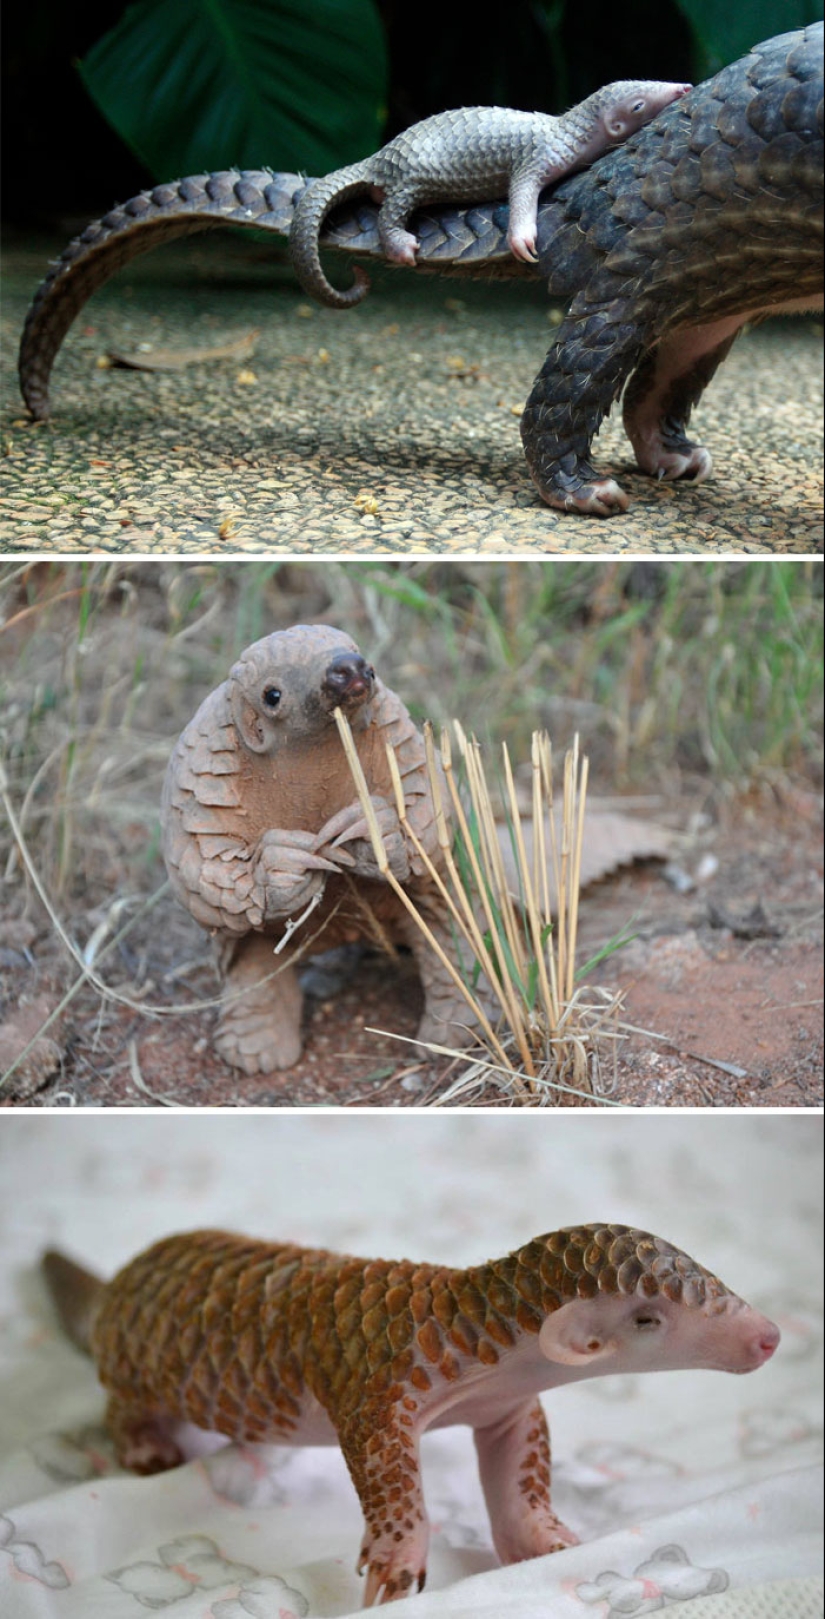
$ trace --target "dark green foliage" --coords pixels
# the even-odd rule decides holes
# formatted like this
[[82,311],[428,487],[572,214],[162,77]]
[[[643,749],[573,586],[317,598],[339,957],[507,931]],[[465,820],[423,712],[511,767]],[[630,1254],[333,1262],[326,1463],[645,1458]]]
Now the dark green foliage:
[[675,0],[693,31],[697,56],[697,78],[710,76],[722,67],[744,55],[755,45],[772,36],[797,29],[822,18],[823,9],[818,0],[751,0],[744,6],[731,5],[729,0]]
[[78,68],[84,84],[111,125],[158,179],[229,167],[269,167],[319,174],[365,155],[379,146],[385,114],[387,66],[383,30],[373,0],[214,0],[141,0],[126,10],[118,24],[93,47]]

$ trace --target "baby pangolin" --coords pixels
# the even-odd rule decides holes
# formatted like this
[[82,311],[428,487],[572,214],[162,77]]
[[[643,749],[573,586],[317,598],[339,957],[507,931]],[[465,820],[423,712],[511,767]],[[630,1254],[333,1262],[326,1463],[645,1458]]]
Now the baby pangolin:
[[224,999],[215,1045],[227,1063],[252,1075],[290,1067],[300,1056],[302,996],[295,965],[300,958],[362,938],[385,946],[406,945],[413,951],[426,998],[418,1033],[419,1040],[467,1044],[468,1011],[463,996],[378,868],[334,717],[339,707],[349,720],[393,872],[452,959],[456,950],[446,909],[397,816],[385,744],[392,743],[402,782],[409,824],[430,858],[438,859],[438,843],[423,740],[399,697],[385,686],[349,636],[327,625],[299,625],[269,635],[243,651],[224,682],[206,698],[176,744],[167,770],[162,803],[163,848],[172,888],[194,918],[214,935],[224,982]]
[[105,1284],[54,1251],[44,1257],[45,1274],[67,1332],[93,1359],[108,1394],[107,1421],[121,1464],[147,1474],[184,1461],[172,1426],[182,1418],[239,1442],[340,1444],[363,1509],[366,1527],[358,1567],[367,1571],[364,1607],[391,1602],[425,1583],[429,1531],[419,1472],[419,1440],[427,1428],[459,1424],[472,1426],[495,1549],[506,1564],[573,1546],[577,1538],[553,1513],[550,1496],[550,1447],[539,1391],[598,1375],[689,1368],[749,1372],[766,1363],[779,1343],[779,1330],[703,1267],[662,1239],[623,1225],[587,1224],[540,1236],[502,1259],[462,1269],[407,1261],[366,1260],[315,1249],[273,1244],[210,1230],[169,1237],[151,1246]]
[[362,300],[369,280],[357,266],[353,285],[342,292],[332,287],[322,272],[317,246],[326,215],[339,203],[367,189],[380,204],[378,235],[389,260],[414,266],[419,242],[405,227],[409,215],[418,205],[443,199],[464,202],[482,201],[508,191],[510,215],[507,239],[513,255],[527,262],[536,262],[537,204],[542,188],[585,166],[626,138],[691,89],[692,85],[627,79],[604,87],[560,117],[497,107],[469,107],[442,112],[409,127],[372,156],[312,182],[296,203],[289,239],[293,268],[303,288],[320,302],[342,309]]

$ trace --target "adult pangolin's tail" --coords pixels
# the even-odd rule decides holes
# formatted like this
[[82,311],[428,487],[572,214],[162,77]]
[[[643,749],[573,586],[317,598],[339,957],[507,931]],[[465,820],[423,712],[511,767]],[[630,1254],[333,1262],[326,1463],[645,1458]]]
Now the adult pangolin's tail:
[[49,1291],[66,1334],[79,1349],[90,1354],[90,1340],[93,1321],[104,1283],[96,1276],[56,1250],[48,1249],[42,1257],[42,1269]]

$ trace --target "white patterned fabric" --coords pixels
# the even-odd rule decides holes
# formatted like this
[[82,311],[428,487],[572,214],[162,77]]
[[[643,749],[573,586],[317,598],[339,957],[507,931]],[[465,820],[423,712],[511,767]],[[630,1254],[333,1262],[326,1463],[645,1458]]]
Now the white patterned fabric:
[[581,1221],[615,1221],[652,1230],[683,1248],[781,1325],[784,1339],[772,1363],[748,1377],[706,1372],[596,1379],[545,1396],[554,1447],[554,1506],[584,1542],[569,1550],[507,1568],[496,1566],[468,1430],[442,1429],[423,1441],[424,1486],[432,1527],[427,1589],[391,1608],[401,1619],[628,1619],[664,1610],[678,1619],[821,1619],[821,1255],[820,1234],[821,1119],[809,1115],[447,1114],[16,1114],[5,1113],[0,1131],[0,1613],[8,1619],[337,1619],[359,1613],[363,1584],[355,1572],[361,1516],[342,1458],[335,1449],[210,1448],[176,1471],[141,1480],[117,1469],[102,1422],[104,1400],[92,1366],[60,1334],[36,1268],[40,1251],[55,1244],[105,1275],[160,1235],[207,1224],[363,1254],[469,1263],[497,1255],[546,1230]]

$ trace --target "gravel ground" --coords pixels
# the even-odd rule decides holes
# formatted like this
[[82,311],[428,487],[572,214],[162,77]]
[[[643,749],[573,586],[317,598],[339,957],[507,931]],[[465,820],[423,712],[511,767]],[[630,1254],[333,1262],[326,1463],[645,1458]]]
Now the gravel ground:
[[[714,454],[715,472],[701,487],[658,485],[634,472],[619,419],[607,422],[596,444],[596,464],[614,471],[634,497],[629,513],[607,520],[563,516],[543,505],[527,474],[518,431],[520,411],[552,336],[553,315],[539,285],[480,284],[378,272],[366,304],[348,315],[307,305],[273,251],[223,233],[149,253],[102,289],[80,315],[56,364],[55,416],[36,426],[24,419],[13,370],[24,311],[46,264],[67,238],[25,239],[7,250],[5,273],[0,552],[211,553],[227,556],[266,552],[358,554],[810,554],[822,551],[822,325],[812,318],[774,321],[743,336],[695,413],[695,432]],[[253,327],[261,331],[252,360],[200,363],[166,373],[98,369],[97,362],[108,347],[209,347],[239,339]]]

